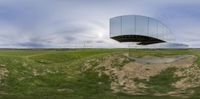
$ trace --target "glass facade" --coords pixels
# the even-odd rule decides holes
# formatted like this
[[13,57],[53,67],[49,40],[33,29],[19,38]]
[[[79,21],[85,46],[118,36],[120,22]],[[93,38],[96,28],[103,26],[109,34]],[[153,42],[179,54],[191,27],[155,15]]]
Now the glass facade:
[[157,20],[149,17],[136,15],[124,15],[126,16],[121,16],[115,17],[110,19],[110,36],[113,37],[123,35],[139,35],[151,37],[157,38],[166,41],[172,41],[173,39],[171,35],[170,30],[164,24]]
[[122,27],[122,36],[124,33],[124,35],[128,34],[132,34],[135,33],[135,17],[129,16],[120,17],[122,18],[122,25],[121,23]]
[[112,21],[110,21],[110,35],[113,36],[117,36],[122,34],[121,31],[121,17],[117,18],[116,16],[116,18],[112,18]]

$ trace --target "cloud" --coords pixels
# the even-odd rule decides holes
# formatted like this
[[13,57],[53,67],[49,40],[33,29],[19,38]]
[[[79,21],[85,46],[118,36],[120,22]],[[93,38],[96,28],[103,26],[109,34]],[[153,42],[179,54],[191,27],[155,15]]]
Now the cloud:
[[190,45],[191,47],[195,46],[196,48],[196,43],[194,46],[193,44],[198,42],[199,44],[200,42],[200,37],[199,39],[200,33],[200,28],[199,30],[200,21],[199,19],[200,15],[200,11],[197,9],[200,9],[199,3],[194,3],[189,2],[191,3],[170,4],[172,5],[164,6],[160,7],[156,12],[157,17],[166,23],[171,29],[175,36],[177,40],[177,42],[184,43]]
[[128,46],[125,44],[121,44],[109,38],[109,18],[116,16],[129,14],[144,15],[156,18],[162,21],[168,25],[172,30],[177,39],[177,42],[183,42],[191,45],[194,44],[191,40],[195,39],[195,46],[197,45],[196,43],[199,42],[198,38],[200,34],[198,33],[199,29],[198,27],[200,24],[199,19],[200,15],[199,10],[200,2],[196,0],[183,0],[179,1],[171,0],[129,0],[87,0],[14,0],[0,0],[0,47],[23,47],[27,48],[42,47],[82,47],[84,42],[89,42],[88,44],[94,47],[121,47]]

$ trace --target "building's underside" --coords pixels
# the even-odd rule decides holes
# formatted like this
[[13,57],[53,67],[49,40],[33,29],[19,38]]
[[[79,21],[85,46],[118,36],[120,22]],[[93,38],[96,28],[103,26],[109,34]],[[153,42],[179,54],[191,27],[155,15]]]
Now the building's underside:
[[139,35],[119,35],[121,36],[117,36],[111,37],[111,38],[120,42],[138,42],[138,45],[145,45],[159,43],[165,42],[167,41],[163,41],[163,40],[152,37]]

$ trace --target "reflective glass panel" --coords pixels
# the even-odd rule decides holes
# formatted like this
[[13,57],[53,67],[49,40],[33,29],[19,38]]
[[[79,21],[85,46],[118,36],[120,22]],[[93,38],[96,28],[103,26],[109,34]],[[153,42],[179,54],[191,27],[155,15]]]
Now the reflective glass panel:
[[111,36],[114,36],[121,35],[121,17],[115,17],[117,18],[112,18],[110,21],[110,28]]
[[135,30],[135,16],[123,16],[122,19],[122,34],[126,35],[129,34],[134,34]]
[[152,19],[153,18],[149,18],[149,35],[154,37],[157,33],[157,21]]
[[136,16],[136,34],[142,35],[146,35],[148,32],[147,33],[148,29],[148,18],[146,17]]

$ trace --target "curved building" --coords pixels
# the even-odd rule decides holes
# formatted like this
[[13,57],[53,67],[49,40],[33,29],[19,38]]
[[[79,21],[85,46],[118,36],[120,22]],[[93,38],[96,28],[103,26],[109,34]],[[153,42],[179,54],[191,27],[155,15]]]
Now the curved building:
[[115,17],[110,19],[110,36],[111,38],[120,42],[139,42],[136,44],[141,45],[145,45],[157,43],[161,43],[171,41],[173,40],[173,36],[171,34],[170,30],[166,25],[159,21],[153,18],[148,17],[144,16],[136,15],[123,15],[125,16],[121,16]]
[[178,49],[176,48],[181,49],[188,48],[189,46],[185,44],[177,43],[166,42],[164,43],[160,43],[152,44],[144,46],[140,45],[134,45],[136,46],[132,45],[129,45],[129,48],[132,48],[130,47],[135,48],[140,48],[138,49],[143,48],[141,49],[146,48],[156,48],[160,49],[165,48],[169,48],[174,49],[172,48]]

